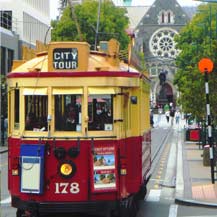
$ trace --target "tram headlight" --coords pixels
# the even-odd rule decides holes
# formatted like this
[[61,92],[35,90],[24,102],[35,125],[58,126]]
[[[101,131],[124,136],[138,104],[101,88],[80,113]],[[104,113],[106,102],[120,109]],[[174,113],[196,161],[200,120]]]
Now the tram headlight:
[[65,161],[60,162],[59,169],[58,167],[59,173],[63,178],[71,178],[76,172],[76,166],[73,162],[69,160],[65,160]]

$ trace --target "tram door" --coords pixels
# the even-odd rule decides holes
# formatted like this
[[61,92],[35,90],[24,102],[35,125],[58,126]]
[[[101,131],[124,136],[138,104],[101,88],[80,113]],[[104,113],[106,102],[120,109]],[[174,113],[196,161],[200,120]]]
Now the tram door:
[[122,130],[122,131],[124,135],[122,135],[124,138],[125,140],[127,137],[127,132],[130,126],[130,112],[129,108],[130,110],[129,97],[129,91],[125,90],[123,90],[122,105],[122,113],[121,115],[123,119]]

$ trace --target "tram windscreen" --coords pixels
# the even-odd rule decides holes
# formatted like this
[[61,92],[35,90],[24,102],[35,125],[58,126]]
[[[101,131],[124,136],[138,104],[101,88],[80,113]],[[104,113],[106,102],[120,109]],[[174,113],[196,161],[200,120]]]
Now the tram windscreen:
[[55,130],[58,131],[81,131],[81,107],[82,103],[81,102],[81,95],[77,95],[73,94],[75,95],[55,95]]
[[101,95],[89,95],[88,100],[88,115],[89,119],[88,124],[88,130],[93,131],[98,130],[109,131],[113,130],[113,96],[108,94],[103,94]]
[[25,98],[25,130],[42,131],[47,131],[47,125],[48,105],[48,96],[46,95],[26,95]]

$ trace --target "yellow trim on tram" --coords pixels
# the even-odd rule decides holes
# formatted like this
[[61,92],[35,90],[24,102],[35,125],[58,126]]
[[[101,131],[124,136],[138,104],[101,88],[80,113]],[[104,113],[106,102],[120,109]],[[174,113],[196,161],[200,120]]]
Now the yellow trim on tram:
[[53,95],[60,95],[75,94],[83,94],[83,89],[81,88],[53,88],[53,92],[52,90]]
[[23,95],[47,95],[48,93],[47,88],[24,88],[23,91]]
[[99,87],[95,88],[91,87],[92,88],[88,88],[88,94],[115,94],[115,89],[111,87],[109,88],[97,88]]

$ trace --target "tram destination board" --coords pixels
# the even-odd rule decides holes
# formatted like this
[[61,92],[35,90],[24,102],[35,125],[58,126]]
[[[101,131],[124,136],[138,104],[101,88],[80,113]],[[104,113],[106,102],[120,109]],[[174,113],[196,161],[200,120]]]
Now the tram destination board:
[[57,48],[53,50],[53,67],[56,69],[76,69],[78,66],[78,49],[76,48]]

